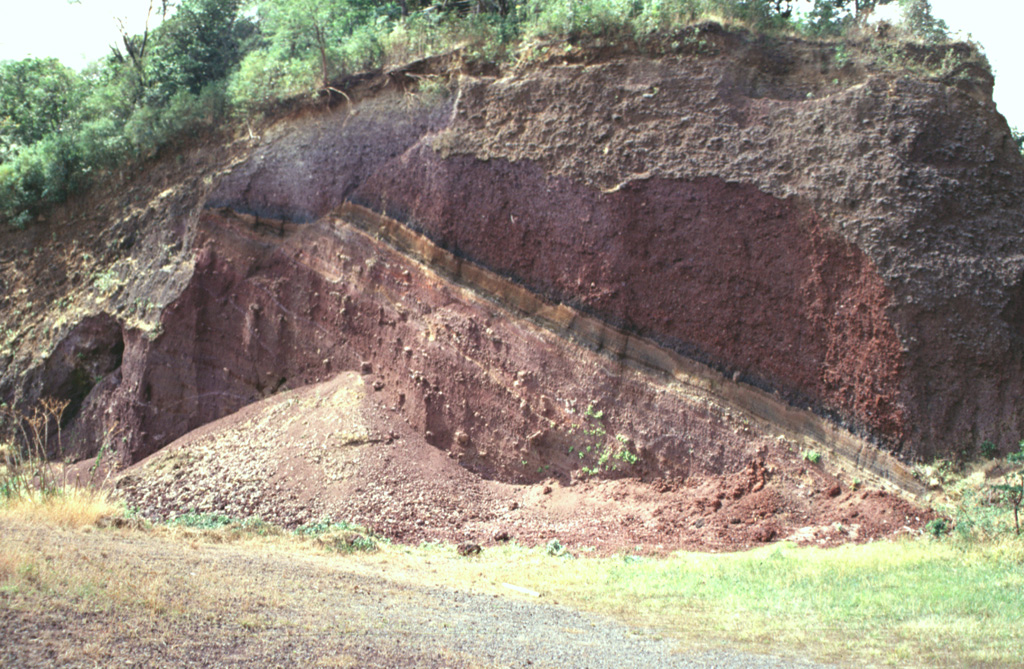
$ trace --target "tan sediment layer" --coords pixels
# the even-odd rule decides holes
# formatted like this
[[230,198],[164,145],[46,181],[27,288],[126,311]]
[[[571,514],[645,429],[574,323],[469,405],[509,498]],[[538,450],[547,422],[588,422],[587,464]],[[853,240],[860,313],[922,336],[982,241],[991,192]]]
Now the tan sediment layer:
[[822,448],[841,457],[857,468],[891,483],[904,492],[916,496],[925,493],[925,488],[900,461],[868,441],[807,410],[794,407],[772,394],[732,379],[707,366],[678,354],[647,339],[629,334],[563,304],[552,304],[523,287],[447,251],[398,221],[347,201],[328,216],[337,224],[347,224],[378,238],[443,275],[528,318],[551,331],[570,338],[585,346],[618,358],[639,368],[668,375],[677,382],[676,391],[697,397],[708,397],[758,423],[765,432],[779,434],[808,448]]

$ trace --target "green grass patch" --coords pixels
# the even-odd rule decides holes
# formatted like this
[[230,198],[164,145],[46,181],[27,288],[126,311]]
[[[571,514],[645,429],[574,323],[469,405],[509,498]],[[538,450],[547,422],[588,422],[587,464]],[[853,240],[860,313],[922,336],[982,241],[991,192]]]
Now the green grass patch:
[[334,521],[329,518],[325,518],[319,521],[302,525],[294,530],[294,534],[299,537],[312,538],[316,544],[323,546],[328,551],[343,553],[372,552],[378,550],[379,537],[374,536],[372,532],[360,526],[344,521]]
[[568,560],[550,558],[545,549],[498,548],[485,551],[479,565],[496,580],[534,589],[555,600],[620,618],[631,624],[653,628],[691,645],[725,645],[750,651],[790,654],[853,664],[933,666],[1017,665],[1024,632],[1024,543],[1010,539],[983,545],[921,539],[821,549],[778,544],[747,552],[727,554],[679,553],[666,558],[615,557]]
[[368,533],[363,527],[344,521],[334,521],[329,518],[325,518],[318,521],[299,526],[294,531],[295,535],[310,537],[320,536],[332,532],[349,532]]
[[241,520],[225,515],[213,513],[201,513],[193,511],[168,519],[165,524],[170,527],[184,527],[196,529],[219,529],[243,523]]

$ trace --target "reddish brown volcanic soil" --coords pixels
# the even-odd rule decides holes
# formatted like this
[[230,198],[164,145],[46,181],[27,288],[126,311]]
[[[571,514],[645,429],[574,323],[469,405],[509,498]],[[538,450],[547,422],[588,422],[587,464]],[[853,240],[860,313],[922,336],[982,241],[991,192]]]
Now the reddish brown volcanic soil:
[[[233,168],[215,185],[209,202],[252,213],[295,212],[296,221],[320,217],[347,198],[403,220],[450,250],[536,290],[669,346],[861,431],[907,459],[950,455],[987,440],[1010,449],[1023,433],[1024,338],[1021,321],[1024,164],[990,98],[991,74],[968,64],[952,79],[918,80],[857,64],[834,71],[831,49],[795,40],[764,40],[704,27],[704,49],[657,58],[573,49],[501,77],[464,76],[432,113],[411,106],[408,135],[382,133],[373,119],[393,119],[407,101],[400,95],[381,94],[349,122],[322,116],[276,126],[250,159]],[[374,147],[356,169],[332,169],[339,155],[349,162],[361,138]],[[333,158],[295,161],[300,150]]]
[[[918,531],[932,514],[880,491],[854,491],[856,474],[835,476],[800,459],[801,445],[751,426],[745,418],[608,356],[582,348],[452,284],[354,228],[327,220],[288,228],[285,237],[252,226],[253,218],[209,211],[201,216],[200,251],[191,286],[165,311],[163,335],[154,341],[129,341],[112,409],[140,393],[153,410],[139,413],[132,459],[151,452],[163,437],[206,425],[128,471],[117,485],[130,504],[154,519],[194,510],[260,517],[290,526],[330,517],[361,523],[397,540],[470,540],[487,543],[504,534],[529,543],[554,539],[609,551],[635,548],[657,551],[683,547],[737,548],[783,538],[827,544]],[[602,452],[636,454],[635,464],[613,457],[602,463]],[[274,396],[217,422],[210,422],[269,395]]]
[[679,549],[733,550],[782,539],[825,546],[918,532],[934,515],[891,494],[875,490],[851,490],[821,468],[803,461],[786,441],[763,445],[752,461],[724,459],[716,464],[728,474],[704,474],[646,483],[632,479],[583,481],[567,486],[567,480],[553,477],[530,486],[483,479],[461,467],[454,452],[445,453],[427,444],[418,432],[396,418],[394,408],[379,404],[369,375],[344,373],[329,381],[278,395],[184,437],[125,472],[116,485],[129,503],[149,518],[166,518],[190,511],[225,513],[239,518],[253,515],[290,527],[327,518],[346,519],[397,541],[470,541],[486,545],[512,540],[531,546],[557,538],[573,552],[596,550],[599,555],[622,551],[663,552]]
[[777,389],[796,402],[848,408],[876,432],[897,439],[903,434],[904,413],[898,399],[901,347],[884,309],[891,298],[870,261],[860,251],[829,231],[805,208],[767,196],[755,188],[708,179],[689,182],[654,180],[631,182],[610,193],[600,193],[560,178],[546,179],[538,167],[459,157],[441,161],[429,148],[419,148],[378,173],[354,194],[374,208],[415,223],[439,244],[495,270],[556,301],[572,304],[628,331],[648,337],[765,388]]
[[[855,470],[839,472],[829,441],[843,426],[905,459],[958,454],[989,439],[1005,451],[1024,434],[1024,165],[990,99],[991,76],[966,64],[954,79],[889,72],[859,60],[836,70],[833,47],[787,39],[767,40],[706,25],[658,58],[563,46],[547,59],[501,74],[465,70],[450,77],[450,60],[344,82],[351,104],[300,106],[234,144],[194,148],[159,164],[119,191],[69,205],[29,232],[4,232],[0,399],[23,408],[50,394],[71,401],[64,429],[72,453],[88,457],[109,443],[124,466],[152,457],[121,480],[121,489],[150,516],[192,509],[259,515],[292,525],[328,515],[364,523],[401,540],[512,537],[530,541],[551,538],[608,547],[742,546],[789,536],[827,543],[917,530],[929,517],[895,496],[854,486]],[[690,384],[619,349],[528,318],[497,294],[458,284],[339,218],[339,206],[354,202],[389,215],[455,255],[453,262],[493,271],[508,286],[543,299],[619,342],[642,339],[651,355],[701,361],[712,371]],[[724,399],[723,384],[785,416],[801,438]],[[449,82],[448,96],[415,91],[423,76]],[[325,387],[355,393],[331,417]],[[799,458],[804,449],[822,450],[828,472]],[[883,457],[865,445],[862,464]]]

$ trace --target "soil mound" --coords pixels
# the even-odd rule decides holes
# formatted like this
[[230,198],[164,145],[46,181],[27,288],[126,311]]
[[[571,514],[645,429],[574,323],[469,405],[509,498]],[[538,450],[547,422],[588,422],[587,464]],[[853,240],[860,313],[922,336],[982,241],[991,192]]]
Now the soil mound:
[[732,550],[781,539],[827,545],[917,532],[933,516],[896,496],[875,490],[854,490],[821,467],[806,462],[785,443],[764,447],[758,458],[734,473],[699,476],[683,481],[594,480],[568,485],[555,478],[533,485],[504,483],[478,477],[407,427],[396,429],[392,410],[379,403],[367,376],[345,372],[326,382],[278,394],[187,435],[121,474],[115,486],[146,518],[163,519],[191,512],[227,514],[239,518],[255,516],[291,527],[331,518],[361,524],[384,536],[403,542],[436,541],[490,545],[511,539],[531,546],[557,539],[571,551],[594,550],[601,554],[624,551],[663,552],[683,548]]

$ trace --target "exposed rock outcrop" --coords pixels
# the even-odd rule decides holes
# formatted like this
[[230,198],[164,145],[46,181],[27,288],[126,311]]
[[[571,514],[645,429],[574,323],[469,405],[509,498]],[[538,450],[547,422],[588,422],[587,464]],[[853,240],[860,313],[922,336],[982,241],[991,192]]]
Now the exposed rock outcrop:
[[[345,197],[398,218],[446,248],[557,301],[562,301],[826,415],[911,458],[946,454],[984,440],[1013,444],[1022,432],[1020,320],[1024,171],[1004,120],[991,104],[985,73],[964,74],[952,84],[865,70],[829,70],[830,47],[792,41],[775,44],[712,31],[707,50],[656,59],[628,56],[535,66],[505,77],[462,77],[452,97],[451,116],[398,154],[341,185],[331,169],[311,163],[309,180],[338,195],[311,197],[301,189],[274,189],[271,203],[260,184],[308,175],[273,157],[310,142],[310,131],[290,126],[215,191],[214,200],[244,209],[294,209],[313,219]],[[332,152],[345,153],[354,127],[343,109],[334,122],[336,135],[316,135]],[[385,142],[376,155],[394,153]],[[401,106],[395,93],[387,108]]]
[[[640,459],[635,468],[603,469],[605,476],[681,477],[742,472],[773,437],[770,424],[748,429],[731,408],[670,388],[607,351],[591,352],[466,292],[335,215],[346,202],[355,202],[425,235],[433,244],[551,304],[563,303],[599,324],[706,365],[727,383],[752,386],[909,458],[946,455],[985,440],[1008,446],[1024,433],[1024,165],[991,101],[988,73],[962,72],[950,81],[833,65],[832,46],[791,40],[768,41],[705,26],[700,49],[689,42],[660,57],[575,50],[501,75],[452,77],[449,96],[420,94],[400,71],[361,80],[344,105],[298,111],[267,126],[256,143],[237,144],[117,223],[123,249],[118,288],[93,306],[90,320],[62,328],[46,356],[25,353],[41,340],[26,337],[2,360],[4,397],[22,403],[49,393],[74,394],[81,409],[71,419],[85,454],[115,428],[124,461],[136,461],[194,429],[280,390],[323,380],[343,371],[364,370],[380,402],[427,440],[486,477],[533,481],[554,471],[570,478],[598,465],[576,450],[589,405],[608,411],[604,431]],[[91,382],[64,393],[52,370],[77,351],[85,360],[60,369],[87,371]],[[95,328],[106,352],[80,342]],[[140,315],[129,307],[158,294]]]

